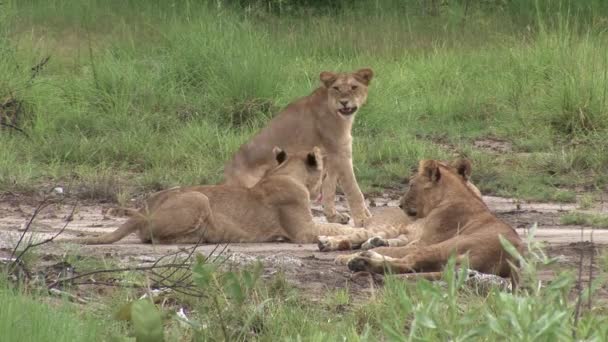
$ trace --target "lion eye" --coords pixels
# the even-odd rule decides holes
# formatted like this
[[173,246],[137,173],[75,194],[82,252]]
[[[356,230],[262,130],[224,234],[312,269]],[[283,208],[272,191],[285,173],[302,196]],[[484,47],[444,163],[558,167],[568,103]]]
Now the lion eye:
[[339,91],[339,87],[335,87],[337,86],[333,87],[334,90]]
[[355,90],[359,87],[355,85],[351,86],[352,91],[353,90]]

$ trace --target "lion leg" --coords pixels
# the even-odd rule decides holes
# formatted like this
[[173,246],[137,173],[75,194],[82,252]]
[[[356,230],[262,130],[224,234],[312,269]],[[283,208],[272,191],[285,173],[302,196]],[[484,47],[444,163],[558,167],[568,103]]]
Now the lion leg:
[[335,171],[334,172],[328,163],[326,170],[326,176],[323,181],[322,186],[322,195],[323,211],[326,218],[328,222],[332,223],[347,224],[350,219],[349,215],[342,213],[337,212],[335,205],[335,198],[338,175]]
[[325,252],[330,251],[355,249],[360,247],[362,243],[369,239],[371,232],[365,229],[351,228],[345,228],[337,229],[333,227],[327,228],[322,225],[320,231],[320,235],[318,238],[318,242],[319,250]]
[[339,183],[346,196],[349,207],[354,220],[355,227],[363,227],[368,219],[372,217],[370,212],[366,206],[364,197],[355,178],[353,166],[351,158],[341,158],[335,161],[335,163],[338,173],[338,177]]
[[334,264],[338,265],[342,265],[346,266],[352,260],[357,257],[362,253],[360,252],[358,252],[356,253],[343,254],[336,256],[336,258],[334,260]]
[[394,238],[387,238],[380,236],[375,236],[362,243],[361,249],[368,250],[379,247],[399,247],[406,246],[410,242],[407,236],[402,234]]
[[[372,251],[363,252],[348,262],[348,268],[354,271],[367,271],[377,273],[384,273],[387,271],[394,273],[425,272],[429,272],[440,271],[447,262],[450,256],[455,254],[460,259],[474,244],[461,237],[456,237],[437,244],[423,247],[402,247],[405,251],[405,255],[399,258],[395,258]],[[384,252],[391,252],[384,249]]]

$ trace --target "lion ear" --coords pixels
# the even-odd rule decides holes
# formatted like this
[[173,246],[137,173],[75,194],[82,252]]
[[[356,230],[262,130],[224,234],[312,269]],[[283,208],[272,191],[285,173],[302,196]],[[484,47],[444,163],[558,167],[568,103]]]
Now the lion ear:
[[317,147],[315,146],[312,151],[312,152],[308,153],[307,158],[307,165],[310,167],[320,170],[322,169],[322,159],[321,150]]
[[455,168],[460,176],[466,181],[468,181],[471,175],[472,169],[471,163],[468,159],[462,158],[456,160],[451,163],[451,166]]
[[279,165],[283,163],[287,158],[287,155],[285,151],[280,148],[275,146],[273,149],[273,151],[276,160]]
[[369,68],[365,68],[363,69],[357,70],[355,73],[356,78],[361,82],[367,86],[368,85],[369,85],[374,75],[373,71]]
[[434,160],[421,160],[419,163],[419,171],[418,169],[419,174],[427,178],[433,182],[437,182],[441,179],[441,175],[438,162]]
[[324,86],[327,88],[331,87],[331,86],[335,81],[337,78],[337,74],[328,71],[324,71],[320,73],[320,79]]

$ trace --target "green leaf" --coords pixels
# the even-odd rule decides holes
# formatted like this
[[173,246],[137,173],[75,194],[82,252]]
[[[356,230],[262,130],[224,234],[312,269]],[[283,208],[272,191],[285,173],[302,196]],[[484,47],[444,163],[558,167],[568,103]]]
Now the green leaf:
[[419,313],[421,314],[417,315],[416,319],[419,323],[421,325],[424,327],[431,329],[435,329],[438,327],[437,326],[434,321],[430,317],[425,314]]
[[193,280],[197,286],[203,288],[207,287],[213,278],[213,274],[215,270],[215,266],[211,264],[205,263],[203,259],[203,261],[198,260],[192,270],[193,274]]
[[139,300],[131,304],[131,318],[134,328],[136,339],[137,342],[160,342],[164,341],[162,320],[160,313],[155,306],[148,300]]
[[225,275],[225,277],[223,285],[224,289],[229,295],[232,298],[238,303],[241,304],[245,299],[245,293],[240,283],[240,280],[235,273],[230,272]]

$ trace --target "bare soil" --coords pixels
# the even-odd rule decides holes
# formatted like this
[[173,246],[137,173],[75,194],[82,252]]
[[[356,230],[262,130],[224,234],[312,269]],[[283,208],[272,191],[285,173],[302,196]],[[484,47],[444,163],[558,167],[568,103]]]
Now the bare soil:
[[[545,203],[531,203],[505,198],[487,196],[483,199],[499,217],[515,227],[525,239],[534,223],[538,226],[534,239],[545,242],[545,251],[550,256],[558,258],[558,264],[541,271],[541,279],[546,281],[552,279],[556,273],[565,270],[577,271],[582,250],[585,255],[583,263],[583,281],[588,281],[590,271],[596,275],[600,272],[599,260],[608,247],[608,230],[592,229],[588,227],[560,225],[560,216],[577,208],[575,204]],[[295,244],[278,242],[254,244],[230,244],[223,253],[235,264],[246,264],[258,259],[264,263],[266,276],[282,271],[288,281],[306,292],[313,299],[322,298],[327,291],[346,287],[353,292],[361,294],[374,289],[369,277],[355,276],[343,266],[334,265],[333,260],[338,253],[321,253],[314,244]],[[61,237],[71,237],[102,233],[116,229],[127,218],[110,214],[112,205],[93,202],[79,202],[73,215],[69,218],[73,205],[62,203],[49,205],[37,215],[32,224],[32,233],[25,234],[25,241],[40,241],[54,235],[70,220]],[[160,257],[190,246],[182,245],[143,245],[133,234],[113,245],[77,246],[72,244],[50,243],[37,247],[36,252],[43,260],[50,260],[47,265],[56,265],[68,254],[111,260],[122,265],[146,265]],[[0,196],[0,258],[8,258],[39,202],[30,196],[6,194]],[[368,198],[372,206],[397,206],[399,194],[391,189],[380,195]],[[201,245],[196,251],[206,255],[218,250],[215,245]],[[316,220],[323,221],[320,204],[313,204],[313,211]],[[346,211],[345,199],[339,196],[337,206],[339,211]],[[599,205],[587,212],[608,213],[608,209]],[[603,298],[608,298],[608,288],[600,290]],[[76,273],[90,270],[73,269]],[[589,266],[593,254],[593,265]]]

